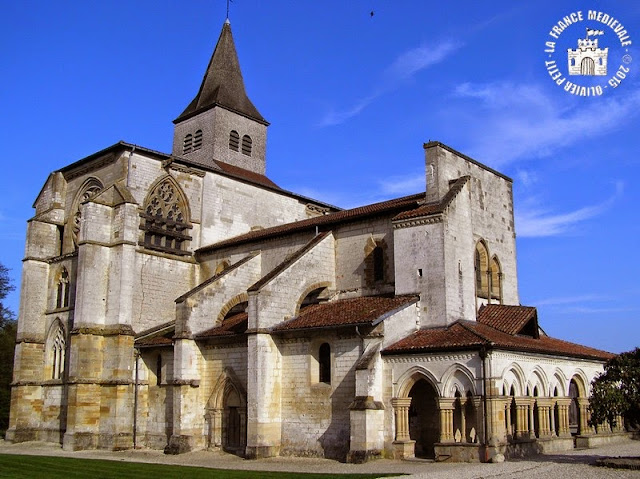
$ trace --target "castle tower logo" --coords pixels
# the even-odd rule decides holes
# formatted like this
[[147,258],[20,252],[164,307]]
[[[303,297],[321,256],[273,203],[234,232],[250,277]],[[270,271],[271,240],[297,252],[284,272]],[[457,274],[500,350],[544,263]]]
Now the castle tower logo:
[[[630,74],[632,59],[629,48],[632,44],[631,35],[620,21],[607,13],[594,10],[572,12],[561,19],[550,29],[544,52],[546,56],[545,65],[548,73],[553,81],[567,92],[577,96],[602,96],[606,92],[618,88]],[[566,52],[566,58],[564,56],[561,52]]]
[[569,75],[598,76],[607,76],[607,67],[608,47],[603,49],[598,47],[598,39],[590,39],[591,36],[603,35],[605,31],[586,28],[586,38],[578,40],[578,49],[568,49],[568,69]]

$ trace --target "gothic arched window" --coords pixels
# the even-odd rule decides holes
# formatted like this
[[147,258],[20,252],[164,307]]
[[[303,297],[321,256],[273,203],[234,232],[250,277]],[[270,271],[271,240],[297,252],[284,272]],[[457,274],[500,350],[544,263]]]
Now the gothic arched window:
[[76,250],[78,247],[78,235],[80,230],[81,220],[81,206],[83,203],[97,195],[103,188],[102,183],[93,177],[85,182],[74,202],[72,222],[72,239]]
[[66,268],[62,268],[62,270],[58,279],[57,285],[56,304],[56,308],[65,308],[69,306],[70,289],[69,280],[69,276],[68,272]]
[[475,259],[474,263],[476,286],[476,295],[484,297],[488,297],[489,293],[489,260],[487,248],[484,243],[481,241],[477,243],[475,251]]
[[144,212],[140,214],[143,219],[141,226],[145,233],[142,245],[147,248],[180,255],[191,254],[185,250],[186,242],[192,239],[187,233],[191,227],[188,222],[188,210],[186,202],[177,184],[171,178],[166,178],[153,188],[145,203]]
[[238,132],[234,130],[231,130],[229,138],[229,148],[234,151],[239,151],[239,146],[240,138]]
[[[50,363],[52,367],[51,379],[62,379],[64,370],[66,345],[64,330],[60,324],[58,324],[52,331],[50,346],[50,354],[49,352]],[[59,323],[59,320],[55,321]]]
[[319,349],[318,361],[319,365],[319,382],[330,384],[331,382],[331,362],[330,345],[327,343],[323,343]]
[[244,135],[242,139],[242,152],[244,155],[251,156],[252,150],[252,140],[248,135]]

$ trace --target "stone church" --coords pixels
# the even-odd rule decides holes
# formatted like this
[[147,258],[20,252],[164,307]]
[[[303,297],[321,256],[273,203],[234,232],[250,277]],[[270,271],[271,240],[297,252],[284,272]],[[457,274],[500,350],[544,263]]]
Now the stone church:
[[549,337],[539,324],[536,308],[519,305],[512,189],[512,179],[439,142],[424,143],[425,189],[417,194],[346,210],[284,190],[265,175],[267,122],[246,93],[230,26],[226,21],[196,96],[176,120],[172,153],[166,154],[122,141],[51,173],[34,202],[35,214],[28,223],[11,402],[9,442],[37,440],[61,443],[66,450],[148,447],[172,453],[217,448],[250,458],[284,455],[317,456],[357,462],[377,457],[432,457],[438,460],[485,461],[497,454],[511,456],[597,444],[624,434],[621,428],[591,427],[588,422],[588,386],[612,354]]

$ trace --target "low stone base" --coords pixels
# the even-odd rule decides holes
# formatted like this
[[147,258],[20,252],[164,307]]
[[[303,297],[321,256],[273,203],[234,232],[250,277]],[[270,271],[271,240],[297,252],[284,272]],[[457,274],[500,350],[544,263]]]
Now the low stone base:
[[63,440],[63,449],[67,451],[74,451],[92,449],[98,449],[99,440],[98,435],[93,433],[78,433],[65,433]]
[[407,441],[403,441],[393,442],[393,459],[409,459],[415,457],[415,441],[411,440]]
[[521,440],[516,440],[510,443],[506,446],[504,455],[506,459],[519,458],[525,458],[537,455],[542,452],[542,447],[537,439],[519,439]]
[[143,445],[148,448],[158,450],[164,450],[169,442],[169,438],[164,434],[153,434],[147,433],[142,437],[138,436],[137,441],[137,446]]
[[436,462],[460,462],[473,463],[484,462],[486,454],[485,447],[475,443],[437,443],[434,445],[435,453],[435,458]]
[[121,450],[127,450],[133,448],[133,433],[121,433],[119,434],[100,434],[98,437],[98,448],[116,451]]
[[361,464],[373,460],[378,459],[382,457],[382,452],[379,450],[368,450],[364,451],[349,451],[347,458],[347,463]]
[[569,436],[570,437],[558,437],[542,438],[538,439],[538,443],[540,447],[540,452],[547,454],[552,453],[563,452],[568,451],[574,449],[574,443],[573,438]]
[[619,433],[608,433],[588,435],[581,435],[575,436],[575,444],[576,448],[592,448],[614,443],[622,442],[632,437],[632,434],[627,432],[621,432]]
[[31,441],[36,441],[40,440],[40,430],[33,428],[21,428],[19,429],[8,429],[5,434],[5,440],[9,442],[16,443]]
[[279,446],[247,446],[246,449],[245,458],[250,459],[257,459],[264,458],[275,457],[279,455]]
[[164,453],[174,455],[180,454],[192,451],[194,449],[193,444],[193,437],[185,435],[173,435],[170,439],[168,445],[164,449]]

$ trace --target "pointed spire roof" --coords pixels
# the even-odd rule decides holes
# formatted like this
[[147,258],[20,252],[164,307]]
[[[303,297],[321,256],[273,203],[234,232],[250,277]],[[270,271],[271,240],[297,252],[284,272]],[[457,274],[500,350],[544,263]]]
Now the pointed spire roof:
[[222,30],[201,85],[197,95],[182,113],[173,123],[177,123],[198,113],[209,109],[215,106],[220,106],[267,125],[269,124],[262,116],[247,96],[231,30],[230,23],[227,19],[223,25]]

